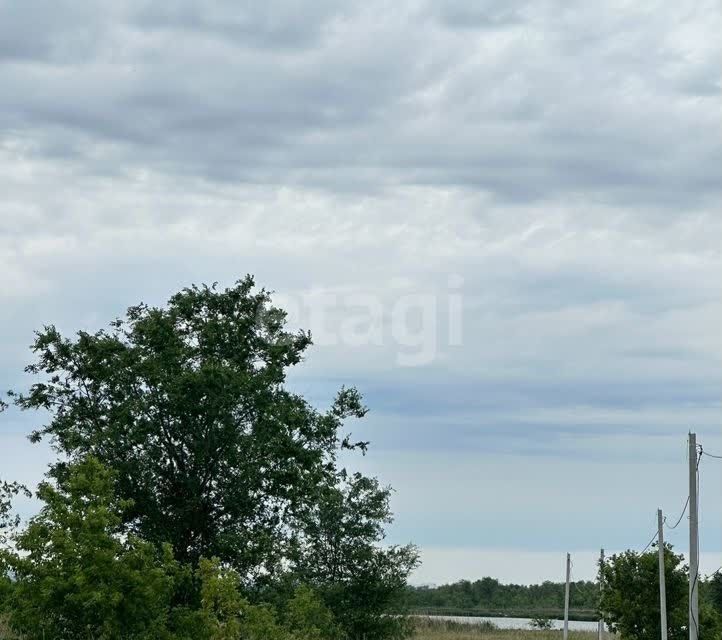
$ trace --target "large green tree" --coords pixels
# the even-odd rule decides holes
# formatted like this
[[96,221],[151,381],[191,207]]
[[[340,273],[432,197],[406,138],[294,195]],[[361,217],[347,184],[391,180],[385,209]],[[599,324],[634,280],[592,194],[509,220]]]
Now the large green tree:
[[[38,333],[33,348],[38,359],[27,370],[43,378],[26,393],[15,396],[16,404],[23,409],[46,409],[51,418],[33,434],[34,441],[48,437],[60,452],[72,460],[90,454],[118,472],[119,493],[136,506],[127,516],[127,524],[146,540],[171,543],[178,560],[196,562],[202,556],[218,556],[242,572],[272,571],[285,545],[286,524],[315,499],[316,488],[325,484],[340,446],[339,430],[345,417],[364,415],[358,394],[352,390],[342,391],[330,412],[318,413],[304,399],[283,387],[287,368],[300,362],[311,341],[309,334],[285,331],[285,313],[272,307],[266,291],[256,291],[249,277],[223,292],[207,286],[189,288],[173,296],[165,309],[140,305],[130,308],[125,319],[114,321],[111,330],[65,338],[53,325]],[[56,464],[53,475],[62,476],[64,463]]]
[[[661,635],[658,551],[654,550],[641,554],[631,550],[611,557],[599,568],[605,582],[599,610],[612,631],[629,640],[657,640]],[[684,640],[688,635],[688,592],[689,588],[688,567],[684,565],[684,557],[674,553],[670,545],[665,545],[665,571],[668,636],[670,640]],[[712,608],[703,603],[700,609],[700,618],[698,622],[699,640],[721,640],[722,630],[720,617]]]
[[[610,557],[600,568],[604,585],[600,608],[603,618],[613,632],[618,632],[622,637],[637,640],[657,640],[661,635],[658,571],[658,555],[656,551],[640,554],[633,551],[628,551]],[[665,574],[667,598],[668,636],[672,640],[684,640],[687,617],[687,597],[688,583],[682,556],[674,554],[668,546],[665,550]]]
[[[285,312],[272,306],[269,292],[257,289],[250,275],[226,290],[211,286],[190,287],[174,295],[163,308],[137,304],[105,330],[65,337],[52,325],[38,332],[32,348],[36,359],[26,370],[40,379],[24,393],[10,393],[15,405],[23,410],[39,410],[44,422],[31,434],[34,441],[49,439],[60,455],[49,474],[58,483],[64,482],[70,465],[92,456],[114,473],[117,498],[126,502],[118,530],[157,546],[169,543],[176,561],[197,568],[201,558],[215,557],[235,571],[247,593],[261,593],[266,586],[311,573],[316,562],[316,583],[337,604],[363,586],[369,598],[358,603],[367,616],[364,623],[347,621],[347,633],[359,638],[381,620],[417,560],[412,547],[382,549],[383,524],[388,521],[388,491],[371,479],[356,475],[351,482],[337,460],[342,449],[366,451],[366,442],[353,442],[344,425],[349,418],[360,418],[367,413],[357,390],[342,388],[328,411],[319,411],[285,385],[288,368],[300,363],[312,341],[309,333],[287,331]],[[338,555],[335,572],[322,578],[320,549],[332,529]],[[344,518],[323,516],[341,499]],[[345,525],[356,520],[365,523],[365,531]],[[358,542],[362,543],[356,556],[348,552]]]

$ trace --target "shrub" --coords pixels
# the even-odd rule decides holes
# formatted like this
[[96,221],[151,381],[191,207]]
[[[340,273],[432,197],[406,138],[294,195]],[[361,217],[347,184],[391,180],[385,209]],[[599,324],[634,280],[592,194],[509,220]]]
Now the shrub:
[[553,629],[554,625],[553,621],[551,619],[544,617],[535,617],[531,619],[529,624],[531,627],[540,630],[549,630]]

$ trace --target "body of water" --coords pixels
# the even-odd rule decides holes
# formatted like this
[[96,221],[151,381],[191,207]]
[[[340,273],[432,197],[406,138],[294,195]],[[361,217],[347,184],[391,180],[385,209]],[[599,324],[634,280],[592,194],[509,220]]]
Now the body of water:
[[[530,623],[532,619],[526,618],[486,617],[452,616],[427,616],[435,620],[446,620],[466,624],[479,624],[485,621],[491,622],[500,629],[531,629]],[[570,630],[583,631],[592,631],[596,632],[598,627],[596,622],[584,621],[570,621],[569,626]],[[553,620],[554,629],[563,629],[563,621]]]

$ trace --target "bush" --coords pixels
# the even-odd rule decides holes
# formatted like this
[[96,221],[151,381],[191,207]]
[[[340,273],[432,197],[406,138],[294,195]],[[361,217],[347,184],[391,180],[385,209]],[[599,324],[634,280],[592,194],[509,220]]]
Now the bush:
[[535,617],[531,619],[529,624],[531,627],[540,630],[552,630],[554,626],[553,620],[543,617]]
[[[601,613],[612,632],[630,640],[657,640],[660,636],[660,608],[658,590],[658,552],[655,550],[641,554],[631,551],[612,556],[601,566],[604,582],[601,604]],[[688,635],[688,567],[683,564],[685,558],[672,552],[671,546],[666,545],[664,558],[667,601],[668,636],[670,640],[685,640]],[[700,640],[720,640],[722,633],[720,617],[708,603],[701,602],[700,610],[699,633]]]
[[343,634],[333,615],[322,601],[318,594],[307,586],[298,587],[293,597],[288,604],[286,620],[288,628],[298,640],[341,640]]
[[[9,640],[14,632],[26,640],[44,640],[48,638],[110,640],[342,640],[343,635],[331,613],[313,589],[299,585],[287,603],[278,609],[264,603],[252,604],[243,596],[239,574],[216,559],[200,559],[197,569],[178,563],[167,545],[160,550],[136,537],[119,535],[117,530],[125,504],[114,497],[113,474],[92,457],[69,467],[57,487],[45,482],[37,492],[44,506],[23,531],[6,537],[1,551],[0,612],[7,620],[0,623],[0,638]],[[3,498],[0,507],[5,524],[15,520],[8,517],[9,498]],[[198,602],[188,604],[184,592],[198,592]]]
[[13,546],[4,548],[0,553],[5,570],[5,593],[2,604],[10,626],[28,638],[147,638],[162,629],[173,591],[173,578],[176,568],[168,549],[161,550],[132,536],[123,539],[114,534],[124,505],[113,497],[113,475],[94,459],[90,458],[73,467],[57,487],[44,482],[37,493],[44,505],[40,513],[31,520],[27,528],[12,538]]

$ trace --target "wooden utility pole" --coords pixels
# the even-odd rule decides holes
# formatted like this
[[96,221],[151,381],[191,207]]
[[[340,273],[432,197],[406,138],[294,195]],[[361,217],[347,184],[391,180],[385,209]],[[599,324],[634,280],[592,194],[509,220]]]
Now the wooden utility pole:
[[[605,561],[605,553],[604,549],[601,549],[600,558],[599,582],[600,592],[600,598],[602,597],[604,586],[603,579],[604,581],[603,573],[603,569]],[[604,638],[605,626],[600,614],[600,618],[598,624],[598,640],[603,640]]]
[[699,549],[698,516],[697,475],[697,460],[698,456],[696,438],[696,434],[690,432],[689,437],[689,503],[690,537],[689,546],[690,550],[689,567],[689,640],[698,640],[699,624]]
[[569,622],[569,612],[570,590],[571,562],[570,554],[567,552],[566,563],[566,583],[565,594],[564,617],[563,640],[568,640]]
[[667,640],[668,636],[666,597],[665,564],[665,557],[664,536],[663,527],[664,523],[662,510],[658,508],[658,534],[659,556],[659,578],[661,629],[661,640]]

